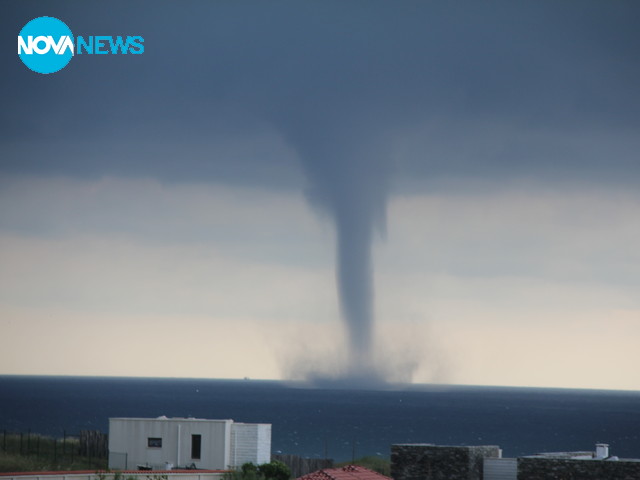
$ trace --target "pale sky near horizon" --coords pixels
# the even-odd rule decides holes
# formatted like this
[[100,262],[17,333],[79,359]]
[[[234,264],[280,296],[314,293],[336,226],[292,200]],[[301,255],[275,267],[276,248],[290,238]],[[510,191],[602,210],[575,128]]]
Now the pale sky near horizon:
[[[0,80],[4,97],[0,134],[0,374],[300,379],[311,371],[332,375],[345,361],[347,348],[336,290],[334,225],[318,198],[318,178],[342,182],[342,170],[357,169],[352,190],[380,189],[386,217],[373,249],[375,302],[374,363],[390,380],[433,383],[640,390],[640,189],[640,63],[638,59],[640,7],[636,2],[396,2],[185,2],[189,9],[171,2],[96,4],[13,2],[2,20],[6,72]],[[44,14],[62,19],[76,35],[143,35],[144,55],[77,56],[59,73],[41,76],[26,69],[15,53],[15,35],[30,18]]]

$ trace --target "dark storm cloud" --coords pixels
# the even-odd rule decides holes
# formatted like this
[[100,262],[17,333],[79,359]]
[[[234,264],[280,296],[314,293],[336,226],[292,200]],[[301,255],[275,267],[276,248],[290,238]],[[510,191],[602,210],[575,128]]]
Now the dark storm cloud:
[[[636,160],[610,138],[609,159],[592,158],[575,145],[561,143],[544,148],[533,139],[518,137],[517,132],[544,129],[588,138],[595,132],[635,132],[638,127],[640,68],[637,58],[639,7],[636,2],[592,2],[221,2],[85,3],[17,2],[6,5],[2,21],[6,69],[1,81],[5,92],[1,120],[2,171],[26,173],[152,175],[167,179],[196,179],[293,184],[298,178],[287,173],[295,167],[294,159],[266,144],[259,154],[229,155],[227,149],[216,155],[216,147],[265,131],[284,136],[298,151],[304,139],[331,127],[344,138],[401,137],[404,129],[423,124],[424,146],[396,157],[399,175],[532,175],[548,170],[555,175],[580,174],[589,178],[604,171],[638,175]],[[77,57],[60,73],[42,77],[27,70],[15,56],[15,35],[27,20],[45,13],[65,20],[76,34],[139,34],[145,36],[145,55]],[[515,132],[495,139],[496,148],[484,148],[478,139],[487,123],[510,124]]]

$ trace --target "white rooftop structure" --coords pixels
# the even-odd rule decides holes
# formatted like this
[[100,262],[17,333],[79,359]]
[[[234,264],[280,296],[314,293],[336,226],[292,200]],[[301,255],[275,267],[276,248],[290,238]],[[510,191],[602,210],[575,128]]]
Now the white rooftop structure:
[[146,418],[109,418],[109,468],[123,470],[141,468],[157,469],[188,468],[219,470],[233,469],[249,462],[256,464],[269,463],[271,454],[271,424],[257,424],[237,423],[229,419],[218,420],[191,418],[168,418],[163,416],[154,419]]

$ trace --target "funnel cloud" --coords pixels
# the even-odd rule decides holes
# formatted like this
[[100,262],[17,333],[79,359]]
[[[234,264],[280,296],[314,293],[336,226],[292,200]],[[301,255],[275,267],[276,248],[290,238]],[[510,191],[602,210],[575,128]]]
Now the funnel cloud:
[[308,198],[312,205],[329,216],[334,225],[336,234],[336,283],[347,342],[348,353],[342,375],[351,378],[377,382],[381,380],[381,375],[374,366],[373,354],[374,328],[374,293],[372,248],[375,237],[384,232],[390,173],[390,162],[381,141],[366,140],[352,135],[353,129],[324,127],[319,130],[323,134],[317,137],[294,132],[290,141],[296,148],[309,182]]

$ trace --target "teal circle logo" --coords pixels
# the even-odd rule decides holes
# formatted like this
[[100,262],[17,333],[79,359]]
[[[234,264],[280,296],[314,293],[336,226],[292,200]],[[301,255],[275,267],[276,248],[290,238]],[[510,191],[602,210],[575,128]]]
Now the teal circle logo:
[[36,18],[28,22],[21,30],[18,37],[18,54],[23,63],[34,72],[45,74],[57,72],[66,66],[74,55],[74,37],[68,26],[57,18],[44,16]]

